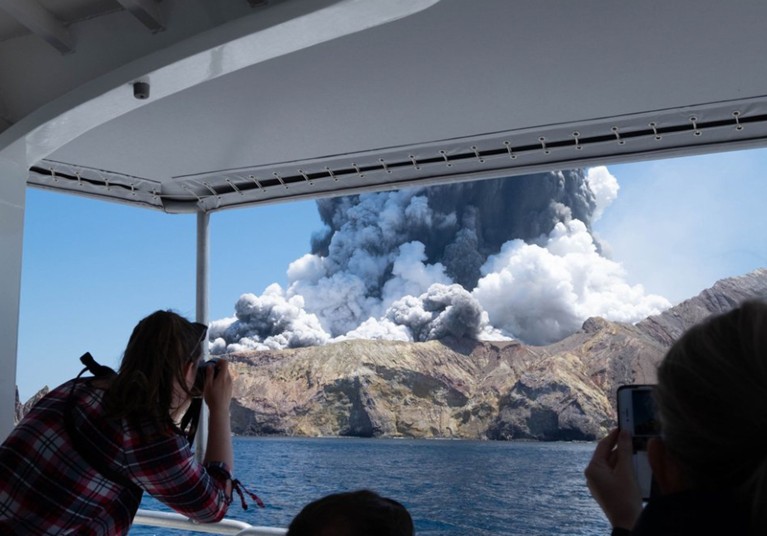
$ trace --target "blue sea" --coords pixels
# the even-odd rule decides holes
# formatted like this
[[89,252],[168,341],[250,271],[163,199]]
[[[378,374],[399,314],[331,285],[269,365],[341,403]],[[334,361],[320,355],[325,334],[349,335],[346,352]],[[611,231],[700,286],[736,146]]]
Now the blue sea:
[[[610,533],[609,525],[586,489],[583,471],[593,451],[594,443],[560,443],[330,438],[254,438],[236,437],[234,441],[237,477],[264,500],[266,508],[261,510],[254,505],[244,512],[236,500],[229,509],[229,517],[257,525],[286,527],[304,504],[329,493],[367,488],[402,502],[412,514],[418,536],[497,536],[530,535],[604,536]],[[175,536],[192,533],[176,530],[134,526],[131,536]],[[141,508],[168,510],[152,498],[145,497]]]

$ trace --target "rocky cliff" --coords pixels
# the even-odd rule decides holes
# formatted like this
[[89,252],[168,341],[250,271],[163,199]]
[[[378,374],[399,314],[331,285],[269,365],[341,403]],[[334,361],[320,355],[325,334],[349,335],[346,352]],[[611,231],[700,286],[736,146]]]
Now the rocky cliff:
[[[451,338],[421,343],[359,340],[309,348],[229,354],[236,376],[231,424],[235,433],[246,435],[278,435],[563,440],[588,440],[601,436],[615,423],[614,394],[619,385],[629,383],[654,383],[656,366],[669,346],[688,328],[711,314],[725,312],[746,299],[767,299],[767,270],[761,269],[746,275],[719,281],[713,287],[659,315],[652,316],[634,325],[610,322],[600,318],[589,318],[578,332],[550,346],[530,346],[511,341],[487,342]],[[45,388],[22,406],[16,396],[16,420],[49,390]]]
[[523,345],[517,342],[482,342],[454,339],[416,343],[358,340],[317,347],[276,351],[262,351],[229,355],[237,375],[232,412],[234,433],[252,435],[318,435],[496,439],[587,440],[603,435],[614,423],[614,394],[618,384],[655,382],[655,367],[670,344],[687,328],[712,313],[723,312],[748,298],[767,298],[767,270],[759,270],[745,276],[724,280],[692,299],[635,325],[610,322],[600,318],[587,319],[580,331],[553,345],[540,347]]
[[749,299],[767,299],[767,269],[760,269],[742,276],[729,278],[719,281],[712,287],[703,291],[697,296],[683,302],[659,315],[652,316],[636,324],[640,329],[664,345],[669,346],[688,328],[712,314],[719,314],[730,310],[742,302]]

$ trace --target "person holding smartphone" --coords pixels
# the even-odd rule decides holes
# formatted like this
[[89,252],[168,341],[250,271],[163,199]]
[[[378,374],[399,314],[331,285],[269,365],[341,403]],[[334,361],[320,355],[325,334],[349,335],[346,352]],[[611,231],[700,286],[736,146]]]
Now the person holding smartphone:
[[727,313],[712,317],[688,330],[670,349],[659,366],[654,397],[660,420],[660,436],[648,440],[648,458],[659,493],[651,498],[644,509],[632,462],[632,436],[625,430],[614,430],[598,444],[585,473],[589,489],[613,527],[612,535],[710,535],[751,536],[767,534],[767,375],[767,304],[752,300]]

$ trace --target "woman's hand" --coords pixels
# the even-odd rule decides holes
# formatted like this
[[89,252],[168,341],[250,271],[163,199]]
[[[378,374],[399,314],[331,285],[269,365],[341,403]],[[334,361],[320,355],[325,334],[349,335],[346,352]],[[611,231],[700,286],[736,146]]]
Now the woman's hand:
[[616,528],[632,529],[638,519],[642,509],[642,501],[640,492],[634,476],[632,460],[632,441],[628,432],[615,429],[598,443],[591,460],[584,472],[590,492],[602,509],[612,526]]
[[[220,359],[214,366],[207,367],[203,395],[205,401],[209,409],[209,424],[207,446],[204,461],[209,462],[224,462],[230,472],[234,472],[234,462],[231,435],[229,408],[231,402],[233,381],[228,362]],[[231,495],[231,482],[227,486],[227,494]]]
[[228,411],[232,395],[232,376],[228,367],[229,363],[225,360],[218,360],[215,365],[206,367],[206,374],[203,393],[203,397],[211,412],[222,410]]

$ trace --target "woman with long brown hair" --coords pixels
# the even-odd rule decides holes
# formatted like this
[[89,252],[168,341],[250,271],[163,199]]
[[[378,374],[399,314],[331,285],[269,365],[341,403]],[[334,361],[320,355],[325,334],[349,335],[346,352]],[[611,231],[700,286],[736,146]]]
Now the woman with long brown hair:
[[218,521],[224,516],[231,501],[233,460],[229,419],[229,407],[232,391],[232,378],[225,361],[217,362],[215,368],[206,366],[203,396],[209,408],[209,435],[203,464],[196,462],[187,439],[177,425],[180,416],[189,405],[206,338],[206,325],[192,323],[171,311],[157,311],[140,321],[133,331],[117,374],[96,378],[76,379],[59,386],[38,402],[15,428],[0,448],[0,534],[123,534],[127,532],[145,491],[182,514],[202,523]]

